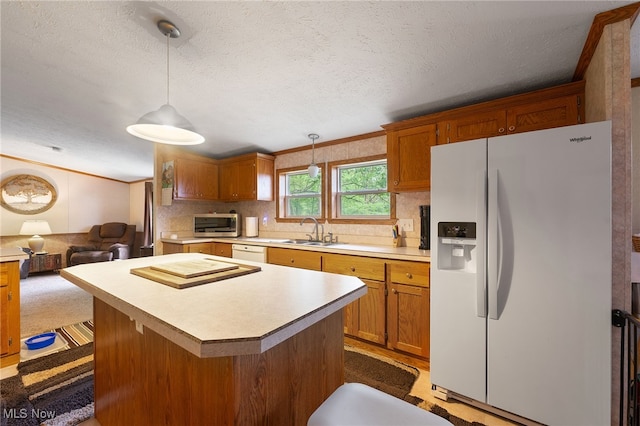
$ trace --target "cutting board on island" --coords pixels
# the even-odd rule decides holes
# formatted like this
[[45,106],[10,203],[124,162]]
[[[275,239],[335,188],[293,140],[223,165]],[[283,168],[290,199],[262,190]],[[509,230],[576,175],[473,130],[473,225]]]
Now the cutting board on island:
[[191,287],[257,272],[262,269],[258,266],[247,265],[231,262],[223,262],[213,259],[206,258],[201,260],[197,260],[168,263],[139,268],[132,268],[129,273],[163,284],[179,289]]

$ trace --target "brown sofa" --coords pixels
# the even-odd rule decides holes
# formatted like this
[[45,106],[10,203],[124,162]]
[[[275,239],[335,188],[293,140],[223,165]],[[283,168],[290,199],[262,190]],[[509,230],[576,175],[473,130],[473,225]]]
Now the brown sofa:
[[67,266],[72,266],[80,264],[126,259],[132,256],[134,243],[136,234],[136,226],[118,222],[112,222],[101,225],[94,225],[90,230],[88,236],[87,244],[80,246],[70,246],[67,252]]

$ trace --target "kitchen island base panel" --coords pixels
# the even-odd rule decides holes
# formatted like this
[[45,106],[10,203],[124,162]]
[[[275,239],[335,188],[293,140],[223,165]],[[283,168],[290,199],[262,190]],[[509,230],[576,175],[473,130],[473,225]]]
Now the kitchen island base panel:
[[263,424],[268,425],[305,424],[310,416],[332,392],[344,382],[344,346],[342,309],[261,354],[205,358],[198,357],[145,327],[142,334],[136,331],[136,323],[125,314],[94,297],[95,399],[95,416],[102,426],[129,424],[198,425],[204,424],[231,425]]

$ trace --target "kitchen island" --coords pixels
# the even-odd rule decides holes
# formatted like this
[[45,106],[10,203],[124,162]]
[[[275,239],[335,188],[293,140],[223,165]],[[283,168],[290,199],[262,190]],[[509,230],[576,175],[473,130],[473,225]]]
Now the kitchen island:
[[366,286],[358,278],[249,262],[242,263],[261,266],[259,272],[182,289],[177,289],[130,273],[131,269],[207,258],[229,263],[231,259],[199,254],[175,254],[76,266],[62,270],[60,275],[94,295],[95,401],[95,416],[102,426],[128,424],[198,424],[305,424],[311,414],[344,380],[344,360],[342,308],[366,293]]

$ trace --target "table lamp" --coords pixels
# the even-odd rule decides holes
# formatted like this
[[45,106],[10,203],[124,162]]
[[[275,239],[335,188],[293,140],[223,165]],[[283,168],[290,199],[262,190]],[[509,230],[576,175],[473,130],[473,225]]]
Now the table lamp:
[[51,228],[46,220],[25,220],[20,230],[20,235],[33,235],[28,241],[28,244],[31,250],[36,254],[47,254],[43,251],[44,239],[39,235],[47,235],[52,234]]

